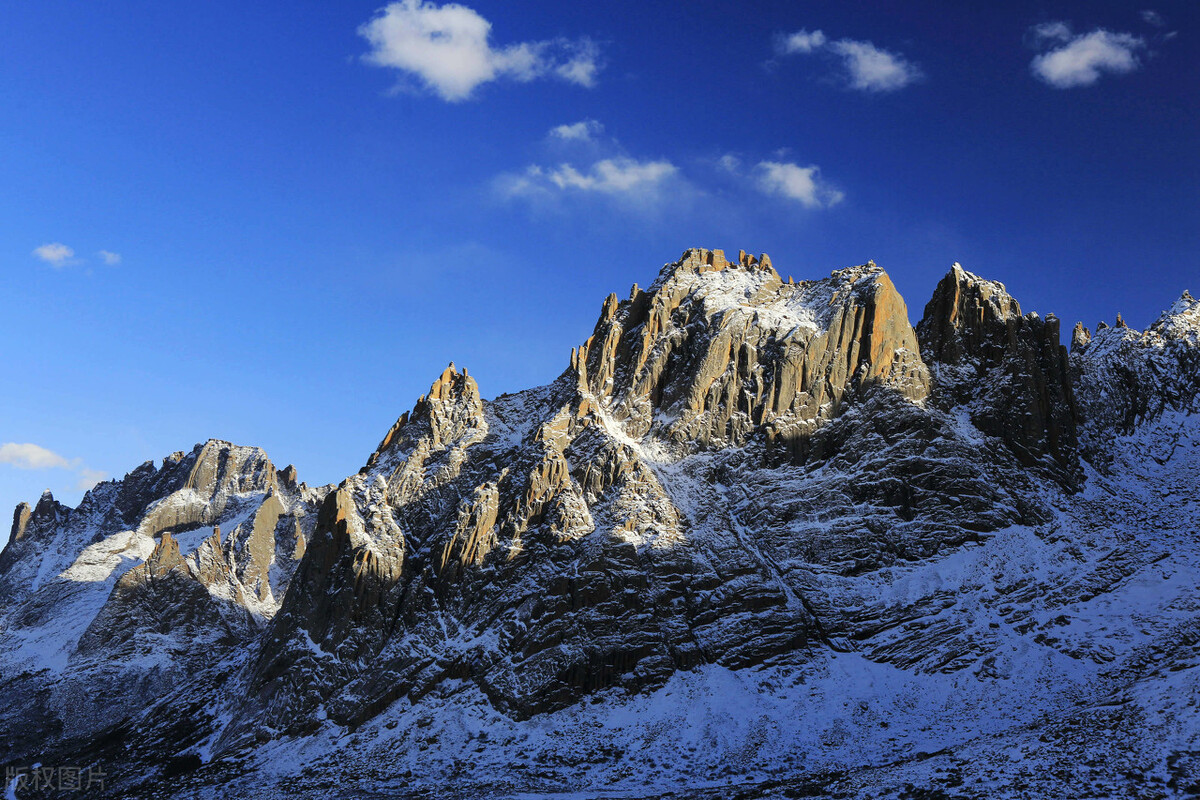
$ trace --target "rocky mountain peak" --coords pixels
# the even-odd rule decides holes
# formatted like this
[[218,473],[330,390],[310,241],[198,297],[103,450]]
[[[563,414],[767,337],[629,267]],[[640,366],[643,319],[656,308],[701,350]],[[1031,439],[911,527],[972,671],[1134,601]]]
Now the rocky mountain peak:
[[[15,509],[11,545],[0,556],[0,752],[8,763],[112,764],[109,797],[209,796],[244,778],[267,796],[326,796],[334,782],[350,791],[496,796],[588,785],[659,761],[653,790],[619,779],[614,794],[655,797],[716,775],[802,774],[804,783],[761,785],[746,796],[813,792],[826,767],[860,773],[934,765],[949,780],[968,764],[1008,765],[1019,748],[1021,781],[1032,780],[1029,760],[1072,740],[1068,772],[1088,762],[1096,736],[1169,742],[1180,730],[1143,713],[1134,674],[1175,682],[1195,666],[1196,552],[1194,513],[1200,356],[1196,301],[1187,293],[1148,330],[1076,328],[1069,372],[1056,316],[1024,313],[1005,287],[954,265],[940,282],[916,330],[891,279],[872,261],[813,280],[782,280],[767,257],[694,248],[663,268],[649,288],[604,298],[593,332],[556,381],[484,402],[474,379],[451,363],[388,432],[363,469],[332,488],[305,488],[291,467],[276,471],[262,451],[213,439],[95,487],[75,510],[46,497]],[[1120,773],[1167,775],[1160,764],[1120,761]],[[914,797],[861,784],[836,794]],[[939,751],[913,760],[914,748],[936,741]],[[1036,796],[1077,796],[1061,786]],[[1094,795],[1126,795],[1098,783]]]
[[9,544],[23,538],[31,516],[32,516],[32,509],[28,503],[23,502],[18,504],[14,511],[12,526],[10,530]]
[[737,261],[729,261],[723,249],[690,248],[684,251],[679,261],[664,266],[651,290],[680,272],[694,272],[700,274],[728,269],[761,270],[774,272],[770,258],[764,253],[757,257],[739,249]]
[[1060,343],[1060,322],[1055,315],[1022,314],[1020,306],[1001,283],[986,280],[968,271],[956,262],[936,287],[917,329],[924,359],[934,371],[935,403],[945,408],[966,407],[974,424],[985,432],[1000,437],[1025,466],[1042,466],[1068,487],[1077,486],[1081,478],[1077,449],[1077,422],[1067,350]]
[[874,384],[885,385],[918,403],[928,392],[928,378],[904,302],[885,272],[873,264],[834,271],[828,279],[784,284],[766,255],[756,258],[740,251],[737,263],[726,260],[723,251],[694,248],[686,251],[678,262],[666,265],[648,291],[635,290],[624,303],[611,294],[605,301],[592,336],[572,354],[570,370],[584,399],[610,413],[630,436],[642,436],[656,425],[666,437],[683,446],[716,447],[742,443],[758,429],[789,439],[804,438],[822,421],[836,416],[847,394]]
[[1072,337],[1070,349],[1072,353],[1080,351],[1087,347],[1091,340],[1092,336],[1091,331],[1081,322],[1077,322],[1072,332]]
[[1112,431],[1129,432],[1145,421],[1157,419],[1170,409],[1192,414],[1200,410],[1200,303],[1186,291],[1144,331],[1129,328],[1121,318],[1112,328],[1100,322],[1093,337],[1072,351],[1072,366],[1088,436],[1087,446],[1097,463],[1106,463],[1110,455]]
[[1004,348],[1006,342],[993,335],[998,327],[1006,326],[1009,321],[1021,317],[1021,306],[1007,291],[1004,284],[982,278],[965,269],[956,261],[936,287],[918,328],[923,354],[927,360],[955,365],[970,357],[996,358],[995,348]]
[[1185,290],[1180,297],[1170,308],[1163,312],[1157,320],[1151,325],[1151,329],[1160,333],[1165,337],[1175,339],[1189,339],[1193,341],[1200,341],[1200,302],[1191,295],[1189,291]]
[[487,425],[484,415],[482,399],[476,382],[468,374],[466,367],[459,372],[452,361],[431,386],[429,393],[419,399],[412,410],[401,415],[389,430],[364,467],[364,471],[379,469],[403,460],[423,442],[427,451],[440,450],[463,439],[476,440],[486,433]]
[[[222,493],[235,493],[251,491],[265,491],[275,484],[275,469],[264,451],[257,447],[238,446],[226,441],[211,439],[201,445],[197,445],[190,455],[191,466],[182,488],[191,489],[207,497],[212,497]],[[169,469],[177,463],[168,458],[164,460],[164,469]],[[185,457],[179,463],[189,460]]]
[[21,548],[14,546],[18,543],[29,545],[40,543],[53,535],[59,527],[69,519],[71,509],[56,500],[48,488],[43,493],[36,505],[32,507],[27,503],[20,503],[14,510],[13,521],[7,546],[0,554],[0,574],[3,574],[19,555]]
[[189,453],[175,452],[164,459],[161,468],[155,470],[153,462],[147,462],[120,481],[86,495],[80,509],[108,507],[121,512],[120,518],[111,520],[110,525],[134,525],[146,535],[157,536],[161,531],[187,529],[216,523],[231,505],[237,505],[239,497],[249,495],[262,496],[281,489],[274,466],[262,448],[236,445],[218,438],[196,445]]

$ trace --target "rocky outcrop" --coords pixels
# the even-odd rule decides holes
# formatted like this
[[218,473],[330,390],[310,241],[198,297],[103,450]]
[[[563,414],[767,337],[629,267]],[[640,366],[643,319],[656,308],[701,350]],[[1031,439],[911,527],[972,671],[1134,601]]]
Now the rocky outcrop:
[[[265,640],[250,679],[266,708],[266,718],[283,728],[311,726],[314,710],[346,685],[350,664],[369,664],[390,640],[401,619],[419,620],[418,609],[428,606],[423,584],[433,578],[433,549],[440,550],[439,570],[446,572],[448,554],[459,533],[449,509],[471,448],[487,436],[488,426],[477,385],[465,370],[458,372],[452,363],[411,410],[396,421],[359,474],[348,479],[325,498],[290,591]],[[415,514],[410,530],[426,539],[417,568],[408,567],[407,514]],[[342,699],[339,717],[362,715],[361,697],[357,693]]]
[[[281,483],[263,450],[212,440],[186,452],[172,453],[158,466],[149,461],[119,480],[100,483],[85,495],[78,508],[68,509],[47,493],[32,510],[24,504],[16,510],[11,544],[0,554],[0,664],[0,685],[15,698],[0,716],[0,725],[20,718],[39,718],[63,736],[83,736],[139,709],[172,686],[208,674],[254,639],[277,609],[301,555],[323,492],[293,481]],[[19,690],[5,681],[29,675]]]
[[146,508],[140,527],[147,535],[155,536],[164,531],[183,530],[202,525],[212,525],[224,512],[229,499],[238,495],[280,489],[275,468],[260,448],[239,447],[217,440],[211,440],[203,445],[198,445],[190,454],[174,453],[166,459],[153,480],[155,492],[169,493],[172,502],[160,502]]
[[[218,561],[205,557],[203,544],[198,557],[185,561],[176,540],[165,532],[145,563],[124,574],[117,582],[109,599],[81,637],[77,650],[78,658],[85,659],[101,655],[108,659],[130,659],[161,648],[184,663],[192,665],[210,660],[214,650],[234,646],[249,637],[255,629],[250,613],[243,604],[226,602],[208,588],[224,581]],[[206,642],[207,647],[197,647],[198,641]]]
[[765,255],[760,260],[742,253],[737,264],[726,261],[723,251],[693,250],[665,269],[647,292],[636,288],[623,303],[611,294],[604,304],[595,332],[572,356],[571,369],[588,406],[604,404],[631,437],[646,435],[661,417],[667,436],[679,444],[704,448],[743,444],[762,428],[793,447],[838,413],[847,395],[868,385],[884,385],[917,402],[925,398],[929,381],[903,301],[885,273],[873,264],[836,271],[827,280],[784,284]]
[[255,671],[255,685],[270,702],[269,720],[289,720],[303,727],[316,704],[328,697],[341,662],[362,662],[376,655],[393,627],[403,587],[399,584],[405,556],[405,540],[389,508],[382,482],[367,483],[355,476],[330,493],[322,504],[314,533],[283,605],[268,631]]
[[1075,403],[1066,350],[1060,343],[1059,320],[1053,315],[1022,314],[1018,302],[1008,294],[1003,284],[984,280],[955,264],[939,283],[917,328],[923,358],[932,366],[935,402],[943,408],[965,407],[977,428],[1002,440],[1024,466],[1044,468],[1067,488],[1079,487],[1082,477],[1078,453]]
[[1091,331],[1080,322],[1077,322],[1073,330],[1070,350],[1071,354],[1085,349],[1092,339]]
[[[458,446],[466,446],[482,437],[486,432],[482,403],[477,385],[464,368],[460,374],[452,362],[431,387],[430,392],[420,398],[411,412],[405,412],[390,429],[368,461],[364,471],[383,469],[387,464],[406,463],[416,455],[422,464],[429,454]],[[421,476],[411,475],[405,486],[421,480]]]
[[[550,386],[484,403],[468,373],[448,367],[412,411],[401,416],[361,471],[329,496],[283,609],[275,618],[249,681],[262,708],[250,714],[274,730],[308,731],[323,717],[358,726],[400,697],[419,698],[449,680],[467,676],[505,712],[522,717],[562,707],[593,691],[617,685],[635,691],[661,684],[677,671],[708,663],[742,667],[785,656],[804,660],[812,648],[850,637],[854,623],[813,590],[813,569],[858,574],[963,545],[1021,517],[1020,505],[982,465],[990,459],[946,420],[922,409],[930,381],[905,306],[886,274],[873,264],[835,272],[828,280],[784,284],[765,257],[727,262],[720,251],[692,250],[664,269],[650,289],[606,300],[593,336],[572,354],[570,369]],[[725,495],[712,490],[759,471],[768,483],[796,482],[785,497]],[[854,480],[869,452],[875,481]],[[685,474],[668,465],[693,458]]]
[[1103,464],[1110,462],[1109,440],[1114,432],[1128,434],[1141,424],[1154,421],[1169,412],[1192,414],[1200,412],[1200,321],[1200,302],[1186,291],[1143,332],[1123,324],[1110,327],[1100,322],[1094,336],[1072,349],[1071,366],[1080,402],[1080,412],[1085,431],[1085,446],[1094,459]]
[[32,509],[28,503],[21,502],[14,511],[13,520],[8,543],[10,545],[24,538],[32,513]]
[[4,550],[0,552],[0,582],[14,566],[23,561],[27,562],[51,544],[55,535],[68,520],[71,510],[54,499],[53,494],[47,489],[33,508],[26,503],[19,504],[14,511],[13,522],[8,542]]
[[[26,503],[19,504],[14,511],[13,524],[8,542],[0,554],[0,601],[6,597],[10,598],[10,612],[12,602],[41,586],[46,573],[40,568],[43,562],[53,559],[55,551],[63,545],[64,533],[74,517],[72,510],[55,500],[50,490],[46,490],[33,508]],[[5,609],[0,604],[0,619]]]

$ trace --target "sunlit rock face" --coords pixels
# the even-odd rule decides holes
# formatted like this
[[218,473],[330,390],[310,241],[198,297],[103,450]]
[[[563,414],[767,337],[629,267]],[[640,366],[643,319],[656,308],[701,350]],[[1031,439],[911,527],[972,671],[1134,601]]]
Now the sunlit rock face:
[[903,301],[885,273],[873,264],[839,270],[824,280],[784,284],[765,255],[760,259],[741,253],[737,263],[728,262],[722,251],[688,250],[679,263],[667,267],[647,292],[634,287],[629,299],[621,303],[614,294],[606,300],[593,336],[571,356],[581,393],[607,406],[626,434],[640,437],[656,426],[674,443],[706,448],[743,444],[761,429],[788,441],[800,440],[840,412],[848,394],[872,386],[884,386],[917,403],[928,394],[928,378]]
[[[336,485],[312,490],[256,450],[213,441],[95,488],[75,510],[48,498],[18,508],[0,571],[0,682],[26,698],[6,714],[8,757],[48,751],[124,765],[112,797],[202,795],[250,773],[267,796],[318,796],[332,785],[375,791],[439,790],[466,797],[612,784],[627,797],[656,796],[724,774],[758,798],[779,788],[888,797],[887,786],[949,790],[966,769],[1003,786],[1012,762],[977,753],[972,742],[1000,741],[1006,753],[1042,736],[1040,797],[1080,793],[1059,774],[1079,742],[1109,753],[1121,724],[1095,727],[1079,716],[1080,702],[1136,691],[1128,709],[1147,729],[1200,732],[1193,715],[1170,711],[1163,669],[1197,682],[1177,631],[1200,624],[1194,511],[1200,432],[1195,424],[1199,305],[1186,293],[1149,331],[1077,329],[1068,357],[1054,315],[1025,314],[1003,287],[955,265],[937,286],[916,329],[890,277],[872,262],[809,281],[782,280],[767,257],[692,248],[643,289],[605,299],[591,337],[571,351],[566,370],[548,385],[486,401],[467,370],[450,365],[388,431],[360,471]],[[1110,792],[1133,767],[1116,757],[1087,786]],[[903,772],[916,749],[939,752],[939,767]],[[1172,756],[1165,745],[1138,756],[1143,773]]]
[[989,456],[944,414],[924,408],[930,382],[904,303],[886,274],[873,264],[837,271],[826,280],[784,283],[765,257],[727,261],[721,251],[689,250],[646,290],[605,300],[593,335],[572,353],[569,369],[552,385],[485,403],[470,376],[451,367],[385,437],[365,468],[328,497],[293,592],[272,625],[253,683],[276,730],[312,729],[322,717],[359,725],[400,697],[418,697],[467,674],[499,708],[518,717],[554,710],[611,685],[635,691],[660,685],[676,672],[710,662],[742,669],[778,657],[804,661],[812,651],[845,646],[857,621],[829,600],[820,573],[856,574],[953,548],[1019,519],[1031,504],[986,472]]
[[[8,547],[0,554],[0,658],[7,667],[0,675],[14,694],[5,719],[41,718],[47,728],[65,736],[81,736],[144,708],[149,699],[195,677],[252,642],[275,612],[302,554],[321,493],[295,483],[290,467],[282,481],[263,450],[212,440],[187,452],[172,453],[158,465],[148,461],[120,480],[98,484],[74,510],[57,503],[47,492],[35,508],[18,506]],[[18,726],[36,740],[33,728]]]

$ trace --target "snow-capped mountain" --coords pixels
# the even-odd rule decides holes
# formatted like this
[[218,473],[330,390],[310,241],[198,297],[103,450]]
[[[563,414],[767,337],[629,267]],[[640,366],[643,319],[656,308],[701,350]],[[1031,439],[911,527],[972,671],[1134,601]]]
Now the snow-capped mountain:
[[[337,485],[311,489],[256,449],[212,441],[94,488],[74,510],[48,496],[16,510],[10,541],[0,556],[0,752],[8,765],[73,764],[103,768],[106,797],[332,797],[1161,797],[1200,791],[1200,539],[1200,303],[1186,293],[1147,330],[1076,328],[1069,355],[1054,315],[1025,314],[1003,286],[954,266],[936,288],[916,328],[889,277],[872,262],[813,281],[783,280],[766,257],[690,249],[645,289],[605,299],[594,332],[551,384],[486,401],[467,371],[450,366],[386,434],[363,468]],[[17,780],[15,796],[40,796]]]

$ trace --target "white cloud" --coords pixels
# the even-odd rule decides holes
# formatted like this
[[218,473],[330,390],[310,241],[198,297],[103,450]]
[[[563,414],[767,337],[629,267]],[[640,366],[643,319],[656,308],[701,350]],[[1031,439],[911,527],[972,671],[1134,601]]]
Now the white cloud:
[[1140,16],[1144,22],[1156,27],[1161,27],[1165,26],[1166,22],[1163,16],[1159,13],[1150,9],[1142,10]]
[[106,265],[113,266],[120,264],[122,260],[121,254],[105,250],[100,250],[97,254],[103,261]]
[[608,193],[630,192],[649,185],[656,185],[677,172],[677,168],[668,161],[639,161],[625,157],[612,159],[604,159],[593,164],[587,174],[582,174],[566,163],[550,173],[550,180],[561,188],[571,188]]
[[778,195],[797,201],[807,208],[827,208],[837,204],[844,198],[844,194],[826,184],[820,177],[820,170],[816,165],[802,167],[794,163],[786,162],[762,161],[756,167],[758,188],[765,193]]
[[866,91],[878,92],[898,90],[922,78],[921,70],[899,55],[876,47],[869,42],[843,39],[830,44],[831,49],[843,58],[853,88]]
[[577,206],[587,207],[593,203],[609,204],[623,210],[650,216],[671,208],[682,208],[693,202],[701,194],[677,166],[667,160],[641,160],[622,155],[618,155],[580,163],[559,163],[555,165],[530,165],[520,172],[502,174],[494,180],[493,187],[498,196],[506,200],[521,200],[537,213],[559,213]]
[[1039,43],[1050,41],[1069,41],[1073,36],[1072,30],[1068,24],[1062,21],[1050,21],[1035,26],[1031,28],[1030,32],[1034,40]]
[[850,88],[871,92],[895,91],[924,78],[920,68],[900,55],[875,46],[872,42],[847,39],[829,40],[821,30],[811,31],[802,30],[778,39],[776,50],[782,55],[825,53],[835,56],[841,60]]
[[733,154],[725,154],[718,159],[717,164],[721,169],[729,173],[736,174],[740,172],[742,163],[740,158]]
[[88,491],[101,481],[105,480],[108,476],[106,472],[83,467],[78,471],[79,479],[73,488],[77,491]]
[[1085,34],[1073,35],[1066,23],[1047,23],[1034,28],[1033,33],[1045,46],[1052,41],[1058,45],[1034,57],[1030,66],[1035,77],[1056,88],[1070,88],[1095,84],[1104,73],[1123,74],[1136,70],[1140,65],[1137,52],[1145,47],[1145,40],[1131,34],[1110,32],[1100,28]]
[[1074,35],[1068,24],[1063,22],[1050,22],[1035,25],[1030,30],[1030,35],[1033,39],[1034,44],[1042,44],[1046,42],[1069,42]]
[[589,88],[595,85],[597,75],[602,65],[598,45],[589,39],[583,38],[574,42],[559,40],[555,43],[564,51],[565,61],[556,65],[553,71],[564,80]]
[[820,29],[812,32],[803,29],[794,33],[781,38],[778,43],[777,48],[781,54],[793,54],[797,53],[808,54],[824,46],[827,40],[825,35]]
[[678,173],[678,169],[667,160],[641,161],[626,157],[600,159],[582,171],[568,162],[549,169],[533,164],[518,176],[509,176],[501,185],[502,191],[511,196],[559,191],[574,191],[612,195],[645,195],[658,189],[665,181]]
[[71,488],[76,491],[86,491],[108,477],[107,473],[87,467],[80,458],[70,459],[42,446],[30,443],[0,443],[0,464],[6,464],[22,470],[43,470],[58,469],[71,471],[76,474],[77,481]]
[[595,120],[588,119],[571,124],[562,124],[551,129],[549,133],[552,138],[568,141],[593,141],[595,137],[603,132],[603,125]]
[[56,268],[59,268],[68,264],[75,256],[73,249],[61,243],[47,243],[36,248],[31,252],[34,256]]
[[62,456],[48,449],[32,443],[5,443],[0,445],[0,464],[9,464],[23,470],[38,470],[56,468],[71,469],[75,464]]
[[455,3],[439,5],[421,0],[402,0],[388,5],[357,31],[371,44],[371,51],[363,57],[369,63],[415,75],[429,89],[450,102],[466,100],[479,85],[503,78],[525,82],[549,75],[584,86],[592,86],[601,66],[598,47],[588,39],[527,42],[495,48],[489,42],[491,23],[472,9]]

